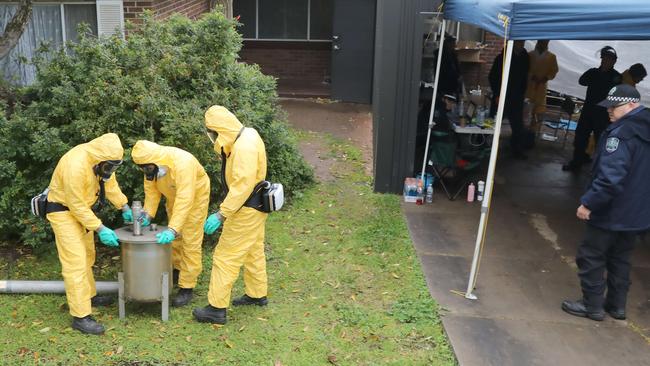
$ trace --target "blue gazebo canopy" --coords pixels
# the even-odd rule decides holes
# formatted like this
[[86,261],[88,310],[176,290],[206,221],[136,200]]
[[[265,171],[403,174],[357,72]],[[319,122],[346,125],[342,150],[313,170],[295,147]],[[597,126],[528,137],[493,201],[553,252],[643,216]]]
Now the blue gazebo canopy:
[[510,18],[508,39],[519,40],[552,39],[561,40],[650,40],[650,0],[445,0],[443,11],[444,18],[474,25],[503,37],[504,29],[501,14]]

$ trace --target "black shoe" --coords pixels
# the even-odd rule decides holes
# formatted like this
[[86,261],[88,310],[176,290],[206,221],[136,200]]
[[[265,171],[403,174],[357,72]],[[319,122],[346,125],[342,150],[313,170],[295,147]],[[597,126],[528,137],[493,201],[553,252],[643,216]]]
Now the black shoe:
[[96,321],[89,315],[82,318],[73,317],[71,328],[78,330],[82,333],[87,334],[99,335],[104,333],[105,329],[103,326]]
[[245,294],[244,295],[232,301],[232,305],[234,306],[251,305],[264,306],[268,305],[268,301],[266,296],[259,298],[253,298]]
[[178,286],[179,278],[180,274],[180,270],[176,269],[173,269],[172,276],[173,286]]
[[180,288],[177,294],[172,301],[172,306],[175,307],[181,307],[186,305],[191,302],[191,301],[193,297],[193,289],[190,289]]
[[626,318],[626,313],[624,307],[623,309],[617,308],[616,307],[611,305],[605,304],[604,309],[612,318],[619,320],[625,320]]
[[199,322],[203,322],[215,324],[226,324],[227,320],[226,312],[226,308],[216,308],[210,305],[205,306],[207,307],[199,308],[195,308],[192,312],[195,318]]
[[110,305],[114,303],[114,298],[110,296],[103,296],[97,295],[91,298],[91,306],[96,307],[102,306],[106,306]]
[[562,168],[563,171],[576,172],[578,172],[579,171],[581,167],[580,164],[577,164],[572,161],[568,163],[563,165]]
[[595,310],[597,311],[590,310],[584,305],[583,300],[579,300],[575,301],[565,300],[562,304],[562,310],[572,315],[582,317],[586,317],[593,320],[598,321],[603,321],[606,313],[602,310]]

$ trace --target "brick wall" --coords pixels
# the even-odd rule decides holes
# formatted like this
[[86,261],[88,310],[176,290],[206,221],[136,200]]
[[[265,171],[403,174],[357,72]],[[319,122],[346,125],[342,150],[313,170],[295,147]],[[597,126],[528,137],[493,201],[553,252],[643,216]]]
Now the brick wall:
[[143,1],[123,1],[124,10],[124,14],[125,22],[129,21],[133,23],[140,23],[139,19],[137,19],[140,14],[145,10],[153,10],[154,2],[153,0],[147,0]]
[[320,81],[329,81],[331,73],[331,58],[330,43],[286,42],[244,41],[244,46],[240,54],[241,61],[258,64],[264,74],[271,75],[283,80]]
[[156,0],[154,8],[157,19],[164,19],[175,13],[180,13],[190,18],[194,19],[210,10],[210,0]]
[[470,89],[480,85],[482,89],[489,88],[488,75],[495,57],[502,51],[503,45],[503,38],[486,31],[485,36],[484,43],[486,47],[482,49],[480,57],[482,63],[461,63],[461,70],[466,88]]
[[196,18],[201,14],[210,11],[210,0],[142,0],[140,1],[124,1],[124,15],[125,21],[130,21],[134,23],[139,23],[138,17],[143,11],[148,10],[153,11],[157,19],[165,19],[175,13],[179,13],[187,16],[190,18]]

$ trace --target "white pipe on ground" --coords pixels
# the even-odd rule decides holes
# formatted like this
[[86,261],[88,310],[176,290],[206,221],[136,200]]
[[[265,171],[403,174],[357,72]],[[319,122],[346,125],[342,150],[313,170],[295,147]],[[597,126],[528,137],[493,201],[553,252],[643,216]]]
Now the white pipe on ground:
[[[35,281],[13,280],[0,280],[0,293],[20,293],[24,294],[35,293],[46,294],[44,293],[55,294],[61,294],[65,293],[64,281]],[[118,293],[118,282],[112,281],[96,281],[96,287],[97,293]]]

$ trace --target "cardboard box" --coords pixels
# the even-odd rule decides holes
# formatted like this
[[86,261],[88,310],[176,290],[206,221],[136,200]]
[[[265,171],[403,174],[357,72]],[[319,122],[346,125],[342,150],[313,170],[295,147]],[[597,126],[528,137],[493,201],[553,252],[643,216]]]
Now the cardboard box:
[[484,46],[480,42],[472,41],[458,41],[456,45],[456,49],[459,62],[482,62],[480,58],[481,51]]

